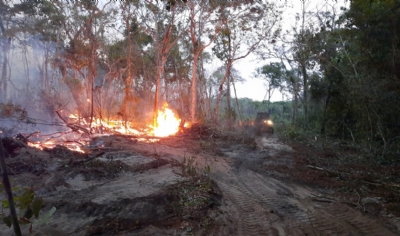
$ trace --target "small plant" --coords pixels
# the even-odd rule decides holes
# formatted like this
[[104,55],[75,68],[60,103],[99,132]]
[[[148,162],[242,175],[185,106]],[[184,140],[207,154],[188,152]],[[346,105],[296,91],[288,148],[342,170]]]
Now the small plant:
[[[43,198],[34,197],[36,196],[32,188],[27,188],[22,191],[20,195],[14,196],[14,200],[16,207],[18,207],[20,213],[20,217],[18,217],[18,223],[21,225],[29,225],[29,232],[32,233],[32,224],[40,225],[44,224],[49,220],[56,210],[53,206],[47,213],[39,218],[40,213],[44,202]],[[2,200],[2,211],[0,212],[0,216],[5,224],[9,227],[13,226],[13,222],[11,216],[4,213],[4,208],[9,208],[9,204],[8,200]],[[0,182],[0,193],[4,189],[2,184]],[[33,219],[37,219],[34,222]]]
[[205,166],[203,171],[205,176],[208,176],[210,174],[211,170],[209,165],[207,165]]
[[189,175],[190,176],[195,177],[197,175],[197,171],[196,169],[197,165],[195,157],[188,157],[187,159],[185,155],[182,162],[183,172]]

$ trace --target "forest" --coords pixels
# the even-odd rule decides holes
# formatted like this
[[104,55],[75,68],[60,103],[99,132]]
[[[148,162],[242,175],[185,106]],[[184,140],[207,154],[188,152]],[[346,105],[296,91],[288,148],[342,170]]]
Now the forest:
[[[284,10],[294,6],[290,1],[174,1],[16,1],[2,0],[0,4],[0,68],[1,72],[0,85],[2,106],[15,105],[27,110],[29,116],[51,119],[57,119],[54,111],[65,110],[92,121],[97,118],[108,121],[117,117],[135,126],[144,122],[156,124],[157,111],[167,102],[183,120],[193,123],[205,121],[231,130],[254,118],[258,111],[269,111],[281,130],[320,136],[336,137],[359,145],[378,158],[395,161],[399,154],[400,136],[399,38],[397,27],[399,23],[400,2],[396,0],[345,1],[342,6],[334,1],[322,1],[311,9],[307,9],[308,1],[301,1],[290,23],[283,16]],[[236,96],[236,87],[241,86],[240,68],[234,65],[252,54],[265,64],[253,72],[254,77],[265,81],[265,100],[261,102]],[[222,67],[210,72],[204,68],[214,60],[220,60]],[[286,94],[286,99],[279,102],[270,102],[273,92]]]
[[[1,219],[0,235],[192,235],[399,235],[400,231],[400,37],[400,0],[345,0],[341,1],[281,0],[60,0],[0,0],[0,161],[2,178],[0,184]],[[245,83],[254,80],[262,81],[264,100],[249,99],[259,88],[249,91],[249,97],[237,96]]]

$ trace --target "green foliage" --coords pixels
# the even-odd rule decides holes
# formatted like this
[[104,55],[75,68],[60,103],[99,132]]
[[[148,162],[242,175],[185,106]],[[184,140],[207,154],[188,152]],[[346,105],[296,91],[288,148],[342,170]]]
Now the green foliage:
[[[32,188],[26,188],[19,194],[15,194],[14,199],[15,205],[17,206],[20,213],[19,224],[22,225],[30,224],[30,231],[32,231],[32,224],[35,223],[38,225],[46,223],[51,217],[55,212],[57,208],[53,207],[45,214],[39,218],[40,213],[42,209],[44,202],[43,198],[34,197],[36,196]],[[3,211],[0,215],[3,219],[3,221],[8,227],[12,227],[12,219],[10,215],[6,215]],[[2,208],[9,208],[9,204],[8,200],[2,200]],[[3,186],[0,182],[0,190],[3,190]],[[32,221],[33,216],[38,221]]]
[[256,69],[255,77],[260,77],[268,81],[269,82],[269,86],[273,88],[278,88],[282,86],[283,86],[283,80],[285,79],[286,73],[284,66],[282,63],[272,62],[270,64],[262,66],[262,67]]
[[28,189],[25,189],[21,196],[15,196],[14,199],[15,202],[18,207],[22,210],[24,210],[28,208],[33,201],[34,199],[34,193],[32,189],[30,188],[26,188]]
[[[345,10],[338,20],[335,15],[328,12],[317,12],[321,30],[317,32],[304,31],[296,35],[295,58],[300,60],[307,58],[307,70],[314,68],[311,75],[309,72],[309,93],[307,121],[309,130],[315,133],[352,141],[353,143],[363,146],[377,159],[394,159],[399,150],[398,142],[400,135],[400,127],[398,119],[400,98],[400,53],[400,44],[397,26],[400,21],[400,1],[383,1],[375,0],[367,1],[357,0],[350,2],[350,8]],[[297,127],[281,127],[285,135],[290,138],[298,138],[307,134],[299,129],[307,122],[299,115],[296,123]],[[319,63],[319,72],[313,67],[313,63]],[[298,114],[304,114],[302,110],[298,108]],[[283,120],[288,121],[287,117]]]

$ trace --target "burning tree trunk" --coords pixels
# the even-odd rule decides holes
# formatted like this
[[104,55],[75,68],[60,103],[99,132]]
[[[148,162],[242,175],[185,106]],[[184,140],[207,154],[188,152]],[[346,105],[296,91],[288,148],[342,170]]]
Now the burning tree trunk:
[[157,60],[158,65],[157,68],[157,77],[155,87],[156,85],[154,105],[153,116],[153,126],[156,127],[158,126],[157,120],[158,114],[159,104],[160,94],[161,80],[164,72],[164,68],[166,60],[166,55],[159,55],[162,57]]

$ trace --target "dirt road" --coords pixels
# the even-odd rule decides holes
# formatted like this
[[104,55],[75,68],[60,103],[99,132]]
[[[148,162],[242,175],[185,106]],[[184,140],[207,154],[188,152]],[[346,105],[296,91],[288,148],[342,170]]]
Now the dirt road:
[[[292,156],[294,151],[275,137],[202,139],[175,138],[165,139],[155,143],[137,142],[128,139],[112,137],[98,137],[106,145],[103,149],[106,153],[95,160],[74,168],[66,164],[65,153],[46,152],[30,149],[22,151],[19,156],[9,160],[9,165],[15,173],[12,177],[13,183],[23,186],[33,186],[37,195],[43,197],[46,203],[44,211],[55,205],[58,210],[46,225],[33,225],[35,235],[229,235],[398,235],[400,231],[400,221],[397,217],[390,222],[381,222],[364,214],[353,205],[301,184],[296,180],[285,179],[268,170],[265,166],[284,165],[290,170],[293,166]],[[11,230],[2,225],[0,229],[0,235],[12,235]],[[194,168],[197,174],[188,175],[190,168]],[[204,176],[211,178],[212,182],[204,181]],[[188,165],[188,160],[194,161]]]
[[225,235],[397,235],[387,229],[378,222],[364,215],[360,212],[334,199],[324,197],[314,190],[305,188],[290,182],[284,183],[268,176],[267,172],[256,171],[267,162],[272,162],[278,152],[291,152],[291,148],[279,142],[276,137],[263,137],[257,139],[259,147],[257,151],[251,152],[245,149],[225,150],[228,156],[218,160],[223,167],[212,175],[220,187],[226,200],[225,215],[236,227],[225,233]]

